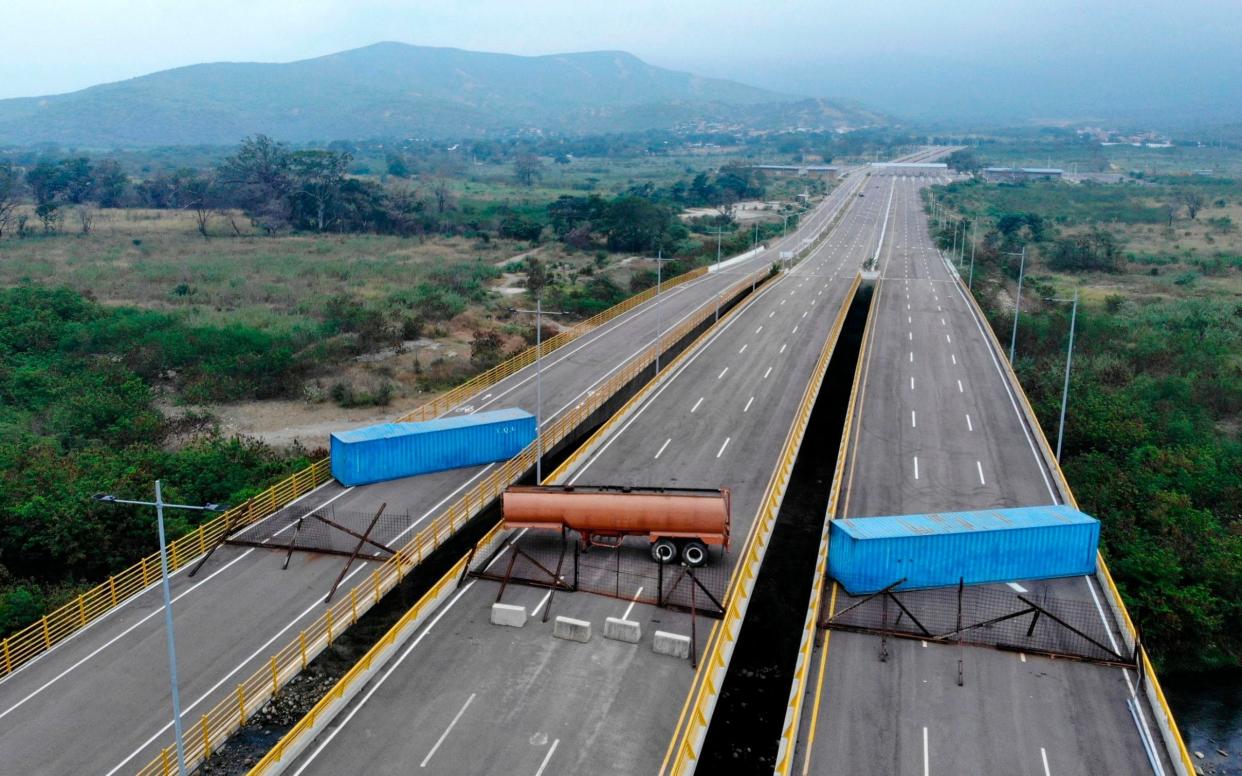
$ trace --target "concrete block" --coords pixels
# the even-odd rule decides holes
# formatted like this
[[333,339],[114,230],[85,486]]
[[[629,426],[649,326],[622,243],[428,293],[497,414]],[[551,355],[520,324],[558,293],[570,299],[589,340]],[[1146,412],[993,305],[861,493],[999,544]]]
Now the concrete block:
[[522,606],[500,603],[493,603],[491,613],[491,624],[513,627],[523,627],[527,619],[526,607]]
[[558,638],[586,643],[591,639],[591,622],[560,616],[556,616],[554,623],[553,635]]
[[654,631],[653,650],[658,654],[662,654],[684,659],[689,657],[691,642],[689,636],[661,631]]
[[605,638],[631,643],[639,643],[641,639],[641,625],[637,622],[608,616],[605,621],[603,634]]

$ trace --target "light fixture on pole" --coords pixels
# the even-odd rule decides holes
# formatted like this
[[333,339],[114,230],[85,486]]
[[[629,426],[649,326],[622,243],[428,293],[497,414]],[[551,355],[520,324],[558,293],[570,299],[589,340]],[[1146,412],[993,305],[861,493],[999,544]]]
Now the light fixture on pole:
[[658,250],[658,255],[656,259],[657,267],[657,283],[655,305],[657,322],[656,335],[655,373],[657,377],[660,371],[661,345],[663,330],[661,300],[660,296],[661,292],[662,278],[662,264],[666,261],[672,261],[673,259],[665,260],[662,256],[662,244]]
[[1044,301],[1067,303],[1072,303],[1071,321],[1067,349],[1067,355],[1060,412],[1056,452],[1056,461],[1060,463],[1068,397],[1068,393],[1075,337],[1076,317],[1079,295],[1076,288],[1072,299],[1056,298],[1048,298]]
[[1009,355],[1009,359],[1011,366],[1014,360],[1016,344],[1016,337],[1020,312],[1021,293],[1023,284],[1026,247],[1024,244],[1021,253],[1013,252],[1005,252],[1005,255],[1021,255],[1020,270],[1015,301],[1015,312],[1011,338],[1011,343]]
[[510,313],[536,314],[536,414],[536,484],[542,484],[542,459],[543,455],[542,434],[542,389],[541,374],[542,352],[542,318],[543,314],[554,315],[562,315],[567,313],[560,311],[543,311],[542,306],[542,293],[536,296],[536,306],[535,310],[515,308],[508,308]]
[[155,480],[155,502],[123,499],[111,494],[98,493],[92,497],[96,500],[107,504],[149,506],[156,507],[161,567],[161,578],[170,679],[176,754],[180,776],[186,776],[187,772],[177,672],[177,663],[165,531],[163,515],[164,508],[217,512],[228,510],[227,505],[210,503],[201,506],[180,504],[166,504],[162,498],[161,480]]

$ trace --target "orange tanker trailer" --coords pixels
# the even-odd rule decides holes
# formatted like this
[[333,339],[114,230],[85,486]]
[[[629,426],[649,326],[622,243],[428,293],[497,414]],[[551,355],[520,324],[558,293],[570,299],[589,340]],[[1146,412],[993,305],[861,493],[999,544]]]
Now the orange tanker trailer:
[[580,486],[512,486],[503,494],[503,514],[506,527],[562,530],[566,527],[579,533],[583,546],[617,547],[625,536],[646,536],[650,540],[652,557],[659,562],[671,562],[679,555],[690,566],[701,566],[708,558],[707,545],[716,545],[728,549],[731,513],[729,488],[709,489],[606,486]]

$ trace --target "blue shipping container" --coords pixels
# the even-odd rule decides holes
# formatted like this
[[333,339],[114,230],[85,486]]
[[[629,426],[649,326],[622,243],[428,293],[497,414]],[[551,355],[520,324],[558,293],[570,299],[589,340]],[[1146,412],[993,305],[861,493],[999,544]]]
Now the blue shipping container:
[[830,528],[829,573],[853,595],[873,593],[905,578],[898,590],[955,586],[961,578],[967,584],[976,584],[1084,575],[1095,572],[1100,527],[1097,520],[1066,505],[1009,509],[832,520]]
[[353,486],[455,468],[506,460],[520,452],[535,439],[535,417],[527,412],[514,408],[414,423],[383,424],[331,434],[330,449],[332,475],[344,485]]

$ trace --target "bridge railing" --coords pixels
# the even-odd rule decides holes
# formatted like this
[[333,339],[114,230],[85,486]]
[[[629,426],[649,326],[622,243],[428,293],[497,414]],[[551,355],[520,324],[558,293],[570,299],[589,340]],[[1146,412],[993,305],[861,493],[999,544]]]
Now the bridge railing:
[[[197,736],[187,734],[187,763],[204,760],[285,684],[385,595],[430,554],[499,497],[505,489],[534,468],[538,445],[538,440],[495,469],[441,513],[407,543],[323,613],[208,712],[186,729],[198,730]],[[716,313],[710,304],[705,304],[693,315],[671,329],[627,363],[581,403],[560,416],[543,430],[543,449],[548,451],[571,433],[654,362],[656,356],[688,335]],[[169,745],[150,763],[138,773],[142,776],[166,775],[176,770],[175,746]],[[760,270],[743,278],[719,295],[728,301],[764,278],[767,270]]]
[[[55,610],[0,641],[0,678],[11,673],[158,582],[160,571],[159,553],[153,553]],[[325,457],[236,507],[206,522],[169,544],[169,571],[174,572],[194,562],[226,533],[231,533],[269,516],[331,479],[329,459]],[[419,421],[437,417],[479,392],[503,380],[533,363],[537,349],[532,347],[452,389],[399,418],[399,422]],[[635,308],[656,295],[654,286],[561,332],[542,343],[542,352],[545,356]],[[704,275],[708,270],[702,266],[661,283],[661,294]]]

